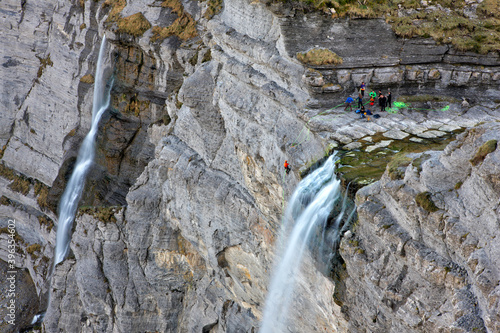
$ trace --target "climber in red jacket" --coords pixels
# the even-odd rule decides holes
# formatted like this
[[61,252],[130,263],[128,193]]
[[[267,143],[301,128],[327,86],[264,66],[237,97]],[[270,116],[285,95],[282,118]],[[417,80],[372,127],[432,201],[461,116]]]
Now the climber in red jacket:
[[286,159],[284,163],[284,167],[287,175],[288,173],[289,175],[289,173],[291,169],[290,165],[288,163]]

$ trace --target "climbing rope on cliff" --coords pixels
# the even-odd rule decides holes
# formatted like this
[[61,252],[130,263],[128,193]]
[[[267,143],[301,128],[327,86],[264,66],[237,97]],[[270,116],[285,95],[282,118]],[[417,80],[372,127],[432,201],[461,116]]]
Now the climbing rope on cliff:
[[393,114],[397,113],[399,109],[415,110],[432,111],[440,111],[444,112],[449,110],[450,109],[450,105],[448,105],[440,109],[435,109],[417,108],[413,108],[409,103],[399,102],[394,102],[393,104],[394,106],[388,109],[387,110],[388,113],[392,113]]

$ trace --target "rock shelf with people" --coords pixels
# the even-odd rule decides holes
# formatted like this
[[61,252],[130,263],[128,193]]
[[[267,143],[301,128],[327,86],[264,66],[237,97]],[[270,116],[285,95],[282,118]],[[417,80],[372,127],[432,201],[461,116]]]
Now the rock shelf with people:
[[[417,95],[411,96],[406,95],[393,97],[394,93],[389,90],[386,95],[381,89],[378,95],[372,89],[368,95],[372,101],[363,97],[362,90],[358,90],[353,94],[345,98],[344,103],[311,116],[306,125],[308,131],[316,133],[327,141],[329,149],[339,150],[343,152],[338,171],[346,183],[354,181],[353,191],[380,178],[386,169],[388,162],[398,153],[416,153],[428,150],[441,150],[467,128],[475,126],[483,122],[500,120],[495,104],[489,104],[478,102],[473,105],[464,106],[463,101],[445,96]],[[354,111],[348,111],[352,102],[360,103]],[[382,104],[375,105],[375,100],[386,97]],[[298,139],[299,144],[305,141]],[[357,100],[353,99],[357,94]]]

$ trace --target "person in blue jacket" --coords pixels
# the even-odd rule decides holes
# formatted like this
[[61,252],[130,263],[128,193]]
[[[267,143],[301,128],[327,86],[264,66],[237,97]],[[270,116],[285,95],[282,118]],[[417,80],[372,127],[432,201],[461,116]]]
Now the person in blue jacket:
[[345,103],[345,109],[343,110],[347,110],[349,108],[350,111],[352,111],[352,105],[351,105],[354,101],[354,99],[353,98],[349,96],[346,100]]

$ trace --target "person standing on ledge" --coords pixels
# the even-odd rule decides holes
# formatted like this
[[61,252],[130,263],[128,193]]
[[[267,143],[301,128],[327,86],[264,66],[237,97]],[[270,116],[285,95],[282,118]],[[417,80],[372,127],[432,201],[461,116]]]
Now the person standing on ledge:
[[356,100],[358,104],[357,107],[360,108],[363,106],[363,98],[361,94],[359,94]]
[[360,92],[362,97],[364,97],[365,88],[365,84],[366,83],[362,82],[360,88]]
[[387,105],[390,109],[392,106],[392,96],[390,90],[387,95]]
[[345,107],[344,111],[348,109],[348,107],[351,112],[352,110],[352,105],[350,105],[354,102],[353,98],[349,96],[346,100],[345,103]]
[[379,102],[381,110],[381,112],[386,111],[386,109],[385,111],[387,99],[382,93],[379,98]]

